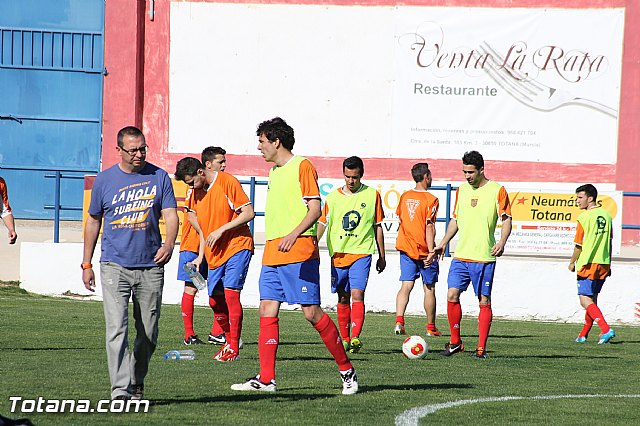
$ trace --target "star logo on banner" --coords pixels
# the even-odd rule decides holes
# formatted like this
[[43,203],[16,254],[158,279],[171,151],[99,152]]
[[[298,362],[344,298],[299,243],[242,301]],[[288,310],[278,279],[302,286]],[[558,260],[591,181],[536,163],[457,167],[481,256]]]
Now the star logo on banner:
[[528,199],[523,196],[522,198],[517,199],[517,204],[522,204],[524,205],[526,200]]

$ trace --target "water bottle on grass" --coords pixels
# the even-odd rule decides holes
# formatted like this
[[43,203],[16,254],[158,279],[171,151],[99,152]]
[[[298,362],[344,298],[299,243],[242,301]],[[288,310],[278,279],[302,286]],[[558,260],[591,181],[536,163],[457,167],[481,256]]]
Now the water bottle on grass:
[[203,290],[208,287],[206,281],[200,273],[194,264],[190,262],[184,264],[183,268],[191,280],[198,290]]
[[172,350],[164,354],[164,359],[173,360],[194,360],[195,358],[195,352],[192,350]]

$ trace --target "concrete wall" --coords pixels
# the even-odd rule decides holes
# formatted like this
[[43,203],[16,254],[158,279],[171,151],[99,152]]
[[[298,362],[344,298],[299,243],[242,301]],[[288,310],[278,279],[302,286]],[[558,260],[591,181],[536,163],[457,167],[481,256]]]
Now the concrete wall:
[[[575,276],[567,270],[567,260],[550,260],[531,258],[505,257],[499,259],[492,298],[495,317],[502,318],[570,322],[581,323],[584,317],[584,310],[580,307],[576,293]],[[31,292],[46,295],[61,295],[67,292],[80,295],[91,295],[82,284],[79,264],[82,257],[82,243],[31,243],[23,242],[21,248],[21,259],[35,259],[21,262],[20,275],[21,287]],[[608,280],[598,302],[608,322],[640,325],[640,317],[634,311],[640,304],[640,288],[637,284],[637,278],[640,273],[640,263],[624,261],[612,264],[613,275]],[[371,273],[366,296],[366,306],[368,311],[395,313],[395,298],[399,285],[399,257],[396,252],[388,252],[387,257],[387,269],[381,274]],[[259,303],[258,281],[262,255],[262,247],[258,247],[252,261],[242,297],[243,306],[257,307]],[[165,269],[166,274],[163,302],[169,304],[180,304],[184,284],[176,280],[178,253],[177,248],[172,259]],[[336,297],[330,293],[329,254],[323,249],[321,256],[322,307],[335,309]],[[451,259],[447,258],[441,264],[440,281],[437,286],[438,314],[446,314],[446,279]],[[469,315],[478,315],[478,305],[470,289],[462,295],[463,313]],[[422,289],[417,286],[413,291],[407,313],[422,315]],[[101,299],[102,294],[98,276],[98,284],[95,295],[89,299]],[[200,295],[195,302],[200,305],[208,305],[208,299]],[[98,245],[93,263],[98,266],[100,249]],[[445,323],[440,323],[441,328],[446,328]],[[390,313],[390,323],[394,320]]]

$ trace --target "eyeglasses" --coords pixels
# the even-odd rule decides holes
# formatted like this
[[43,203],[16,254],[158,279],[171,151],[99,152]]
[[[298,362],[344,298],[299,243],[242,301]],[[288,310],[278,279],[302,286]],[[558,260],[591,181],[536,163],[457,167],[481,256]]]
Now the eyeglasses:
[[143,155],[147,153],[148,148],[146,145],[139,148],[127,150],[127,149],[120,147],[120,151],[121,150],[125,152],[131,156],[135,156],[138,152]]

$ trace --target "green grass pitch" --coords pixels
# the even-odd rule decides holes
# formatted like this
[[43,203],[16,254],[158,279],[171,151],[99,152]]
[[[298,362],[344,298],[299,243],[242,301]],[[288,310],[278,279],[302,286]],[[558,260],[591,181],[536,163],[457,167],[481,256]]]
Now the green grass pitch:
[[[494,319],[488,346],[489,358],[481,361],[467,356],[476,345],[476,318],[464,318],[461,332],[468,351],[448,358],[438,356],[449,337],[427,338],[431,350],[426,360],[410,361],[401,355],[402,337],[393,335],[394,315],[368,313],[364,327],[362,352],[351,357],[360,378],[360,393],[343,397],[337,368],[315,330],[305,321],[300,311],[282,311],[277,370],[278,391],[273,394],[230,391],[230,385],[255,375],[259,369],[257,350],[258,311],[245,308],[243,337],[245,345],[239,362],[219,363],[212,359],[217,347],[208,344],[192,347],[198,353],[195,361],[167,361],[162,356],[167,350],[184,348],[179,306],[164,305],[162,309],[159,344],[147,375],[145,395],[150,401],[149,413],[64,413],[10,412],[12,395],[28,399],[82,399],[94,402],[109,398],[109,384],[104,345],[104,323],[101,303],[33,296],[13,286],[0,287],[0,414],[12,418],[29,418],[35,425],[106,424],[325,425],[377,425],[408,424],[452,424],[538,424],[543,425],[640,424],[640,327],[614,326],[617,336],[609,345],[596,345],[598,332],[595,327],[587,344],[573,343],[581,325]],[[194,324],[201,337],[207,337],[212,314],[209,308],[196,307]],[[407,331],[412,334],[423,334],[424,318],[407,317]],[[425,417],[397,417],[413,408]],[[448,330],[445,316],[437,318],[440,330]]]

